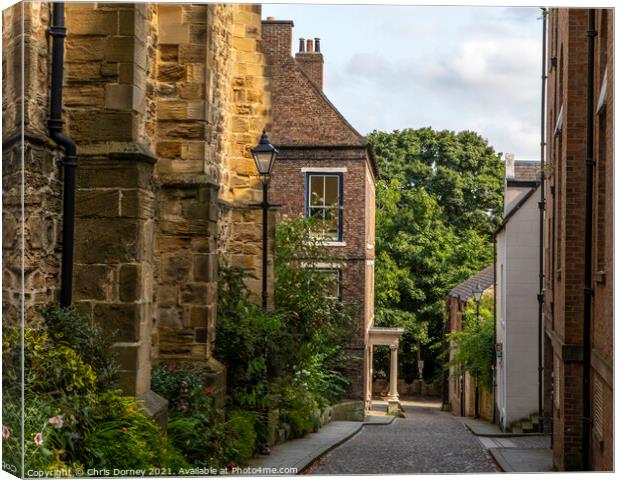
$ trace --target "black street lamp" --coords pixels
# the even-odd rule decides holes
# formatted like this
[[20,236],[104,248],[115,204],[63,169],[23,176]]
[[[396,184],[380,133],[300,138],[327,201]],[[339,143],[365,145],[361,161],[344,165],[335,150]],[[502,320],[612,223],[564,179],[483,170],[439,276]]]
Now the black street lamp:
[[[482,298],[483,290],[479,282],[473,290],[473,297],[476,304],[476,322],[480,322],[480,317],[479,310],[481,298]],[[475,407],[474,418],[480,418],[479,411],[479,401],[478,374],[476,374],[475,395]]]
[[262,265],[262,309],[267,312],[267,302],[268,298],[267,289],[267,274],[268,252],[268,213],[270,208],[278,205],[269,204],[268,197],[268,192],[272,169],[279,152],[270,142],[265,130],[264,129],[258,145],[251,149],[263,186],[263,195],[261,204],[253,205],[261,208],[263,212]]

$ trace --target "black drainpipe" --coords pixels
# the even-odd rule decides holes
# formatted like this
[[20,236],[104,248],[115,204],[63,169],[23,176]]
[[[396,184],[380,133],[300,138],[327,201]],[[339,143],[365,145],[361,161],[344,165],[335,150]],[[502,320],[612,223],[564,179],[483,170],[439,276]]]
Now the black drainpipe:
[[587,103],[586,136],[586,199],[584,277],[584,307],[583,330],[583,384],[582,449],[582,467],[584,471],[590,470],[591,407],[590,398],[590,361],[591,347],[590,343],[591,329],[591,303],[593,294],[592,281],[592,232],[593,200],[594,140],[593,118],[594,108],[594,43],[597,33],[595,29],[595,10],[590,8],[589,13],[588,44]]
[[77,165],[76,143],[69,137],[62,133],[63,122],[61,117],[62,109],[62,96],[64,61],[64,38],[67,34],[64,18],[64,3],[54,1],[52,23],[48,31],[52,39],[52,57],[50,107],[50,117],[48,121],[48,128],[51,139],[60,147],[64,149],[64,156],[62,160],[64,171],[63,202],[63,222],[60,301],[61,307],[69,307],[72,302],[72,283],[74,239],[76,168]]
[[543,248],[544,236],[545,181],[545,129],[546,89],[546,41],[547,19],[548,12],[546,8],[542,8],[542,18],[543,22],[542,31],[542,64],[541,87],[540,152],[540,200],[538,205],[539,209],[539,283],[538,306],[538,410],[539,420],[538,431],[543,433],[544,429],[543,402],[543,315],[544,293],[544,252]]

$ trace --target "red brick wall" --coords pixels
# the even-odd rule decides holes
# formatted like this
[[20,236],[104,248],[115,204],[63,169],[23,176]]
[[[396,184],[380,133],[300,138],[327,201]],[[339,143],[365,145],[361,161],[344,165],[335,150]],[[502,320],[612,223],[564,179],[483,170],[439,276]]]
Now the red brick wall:
[[350,364],[348,373],[352,379],[351,395],[362,398],[364,384],[363,377],[365,334],[372,311],[370,307],[373,303],[371,297],[373,290],[368,283],[374,280],[368,264],[374,260],[374,251],[367,248],[366,234],[370,215],[367,211],[365,197],[369,195],[367,181],[368,160],[366,150],[362,148],[340,149],[290,149],[286,148],[281,150],[273,171],[271,189],[271,202],[283,205],[279,210],[279,215],[292,217],[304,215],[306,194],[306,173],[301,168],[347,168],[342,174],[343,188],[343,233],[342,240],[346,246],[326,246],[326,255],[343,261],[343,302],[356,304],[359,308],[356,318],[356,327],[349,344],[349,353],[360,358]]
[[[547,163],[545,265],[545,322],[547,333],[545,359],[545,391],[548,397],[545,403],[546,415],[552,417],[554,462],[562,470],[581,469],[583,333],[585,246],[586,154],[588,9],[553,9],[549,19],[549,53],[547,123]],[[611,10],[596,12],[598,35],[595,39],[595,107],[598,100],[603,75],[607,66],[608,75],[607,106],[605,111],[595,117],[595,171],[593,237],[593,267],[594,289],[592,319],[592,380],[600,379],[605,384],[600,387],[598,418],[606,426],[612,424],[611,398],[612,304],[612,183],[613,146],[611,140],[613,93],[609,87],[613,82],[613,56],[608,54],[613,47]],[[603,428],[602,438],[592,441],[592,466],[594,470],[612,469],[612,441],[610,428]],[[563,116],[562,131],[555,136],[560,110]]]

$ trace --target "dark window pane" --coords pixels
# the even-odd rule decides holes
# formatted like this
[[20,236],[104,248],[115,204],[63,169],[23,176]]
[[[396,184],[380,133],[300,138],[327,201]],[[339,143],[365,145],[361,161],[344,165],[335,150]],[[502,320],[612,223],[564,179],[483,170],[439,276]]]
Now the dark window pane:
[[339,201],[339,178],[335,176],[326,176],[325,179],[325,202],[326,206],[334,206],[338,205]]
[[310,176],[310,205],[313,206],[315,205],[320,206],[324,206],[324,177],[320,176]]

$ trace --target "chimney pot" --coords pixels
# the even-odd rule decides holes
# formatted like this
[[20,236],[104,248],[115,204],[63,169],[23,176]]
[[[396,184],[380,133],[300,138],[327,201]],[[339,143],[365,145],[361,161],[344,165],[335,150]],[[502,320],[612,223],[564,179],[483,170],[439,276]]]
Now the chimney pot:
[[272,16],[268,16],[267,19],[268,21],[272,21],[276,20],[276,17]]
[[307,53],[313,53],[313,40],[311,39],[307,39],[306,43],[306,47]]
[[320,53],[320,38],[315,38],[314,41],[314,50],[316,53]]
[[300,38],[299,41],[299,52],[302,53],[305,51],[305,40],[304,38]]

